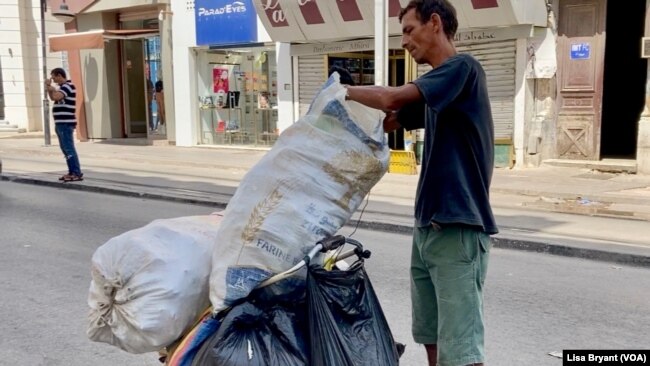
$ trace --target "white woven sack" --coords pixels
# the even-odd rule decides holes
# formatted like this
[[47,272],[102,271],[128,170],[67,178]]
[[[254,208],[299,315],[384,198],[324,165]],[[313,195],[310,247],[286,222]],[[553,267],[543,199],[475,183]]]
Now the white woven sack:
[[244,177],[224,213],[224,219],[218,233],[220,244],[214,251],[210,284],[210,299],[215,311],[223,310],[234,301],[247,295],[258,284],[272,274],[286,270],[301,260],[319,239],[335,234],[349,219],[371,189],[387,171],[389,154],[382,125],[384,113],[345,100],[346,89],[339,83],[338,74],[334,74],[315,98],[307,115],[285,130],[272,148]]
[[145,226],[125,233],[111,239],[97,249],[92,258],[92,280],[90,286],[88,301],[89,307],[87,335],[93,341],[109,343],[131,353],[140,353],[157,351],[172,343],[185,333],[209,305],[209,282],[211,253],[217,241],[217,230],[222,217],[219,213],[207,216],[196,216],[156,220]]

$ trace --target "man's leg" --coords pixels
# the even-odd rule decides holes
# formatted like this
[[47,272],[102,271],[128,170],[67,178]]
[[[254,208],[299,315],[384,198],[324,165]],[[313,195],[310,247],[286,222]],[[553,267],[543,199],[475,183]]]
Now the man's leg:
[[[63,147],[63,143],[62,140],[66,137],[63,137],[63,132],[62,125],[58,124],[55,124],[55,132],[57,136],[57,138],[59,142],[59,146],[64,158],[66,157],[66,153]],[[66,158],[66,162],[68,169],[68,173],[66,174],[70,175],[71,173],[70,168],[70,164],[68,163]],[[62,180],[65,176],[61,178],[59,179]]]
[[427,344],[429,345],[425,345],[425,347],[427,354],[428,364],[431,366],[436,366],[437,364],[437,346],[434,344]]
[[421,249],[424,243],[429,237],[430,228],[419,228],[415,227],[414,231],[411,262],[411,288],[412,310],[412,331],[415,342],[420,344],[424,344],[427,354],[429,366],[437,366],[437,351],[436,346],[438,334],[438,321],[436,293],[430,274],[429,270],[422,259]]
[[60,124],[56,127],[60,133],[58,133],[59,137],[59,142],[67,163],[70,174],[80,177],[82,176],[79,161],[76,150],[74,146],[74,137],[73,139],[74,126],[70,124]]
[[431,236],[422,249],[422,257],[430,271],[438,301],[438,331],[437,354],[439,366],[459,366],[481,364],[484,360],[483,296],[482,291],[487,267],[489,248],[489,235],[474,229],[457,226],[449,226]]

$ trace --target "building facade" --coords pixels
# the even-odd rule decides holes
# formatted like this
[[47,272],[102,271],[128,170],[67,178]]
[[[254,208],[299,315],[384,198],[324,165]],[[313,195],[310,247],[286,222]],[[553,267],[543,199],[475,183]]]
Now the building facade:
[[[43,64],[41,28],[40,1],[0,0],[0,131],[22,131],[31,132],[43,130],[43,101],[44,95]],[[64,25],[51,16],[51,11],[46,11],[45,16],[45,30],[46,36],[64,33]],[[60,53],[47,52],[46,57],[47,69],[67,66],[66,57]]]
[[[162,139],[181,146],[208,145],[272,146],[278,134],[302,116],[325,80],[329,66],[340,65],[350,69],[358,84],[373,84],[378,78],[388,85],[400,85],[428,71],[426,66],[416,66],[400,46],[400,27],[396,15],[407,0],[387,0],[387,51],[384,56],[375,54],[375,0],[344,0],[333,2],[294,0],[200,0],[185,2],[150,0],[66,0],[76,20],[65,25],[45,15],[49,41],[48,68],[63,66],[82,90],[80,94],[78,135],[80,139],[135,138]],[[650,0],[631,0],[622,5],[611,0],[451,0],[459,12],[459,30],[456,41],[459,51],[473,54],[485,67],[495,120],[498,165],[537,166],[548,160],[580,160],[594,163],[617,158],[642,174],[650,171],[650,75],[641,45],[641,38],[650,36]],[[41,65],[39,7],[32,2],[9,1],[2,4],[0,60],[0,118],[26,131],[42,130]],[[418,136],[402,132],[391,136],[392,148],[410,149]],[[164,130],[151,131],[151,122],[158,120],[163,109],[166,116]],[[151,89],[158,80],[165,80],[162,100]],[[49,9],[58,7],[63,0],[50,0]],[[388,71],[375,70],[375,65],[385,65]]]
[[629,171],[648,173],[650,164],[647,116],[648,110],[648,64],[642,53],[642,38],[648,35],[650,1],[635,0],[622,3],[609,0],[549,0],[549,29],[530,41],[528,51],[528,80],[526,87],[529,91],[524,164],[535,166],[552,159],[592,162],[597,169],[600,161],[618,162]]
[[289,100],[278,85],[291,85],[291,78],[283,61],[289,50],[282,45],[274,43],[261,25],[251,0],[238,1],[222,0],[197,0],[190,6],[172,4],[175,25],[195,32],[175,33],[174,41],[175,88],[177,92],[175,106],[178,123],[176,145],[183,146],[206,145],[257,147],[272,146],[280,131],[293,122],[293,116],[282,115],[279,105]]
[[[459,51],[473,54],[485,67],[495,123],[497,162],[502,166],[537,166],[548,160],[577,160],[593,162],[595,167],[603,160],[617,159],[638,172],[648,171],[648,97],[648,62],[642,55],[641,38],[647,35],[650,1],[634,0],[623,4],[608,0],[536,0],[525,2],[505,0],[451,1],[458,11],[459,29],[456,42]],[[290,42],[294,80],[293,100],[295,117],[302,115],[325,78],[328,67],[335,63],[348,67],[360,84],[372,84],[376,73],[373,65],[380,62],[373,53],[374,13],[373,0],[349,0],[323,3],[311,1],[275,0],[256,0],[254,4],[266,29],[274,40]],[[398,85],[426,72],[427,66],[411,67],[408,57],[399,48],[399,29],[396,25],[397,11],[409,1],[388,1],[388,33],[398,37],[388,39],[388,85]],[[415,137],[406,133],[403,145],[399,143],[401,136],[395,136],[394,148],[406,148]]]
[[[164,139],[166,131],[174,132],[173,104],[173,94],[171,64],[171,23],[169,17],[169,1],[141,0],[67,0],[66,4],[75,15],[74,21],[66,24],[66,34],[49,37],[49,47],[51,51],[65,52],[69,61],[69,73],[78,90],[77,106],[78,122],[77,136],[82,140],[99,140],[121,138],[135,138]],[[61,0],[50,0],[50,6],[57,7],[61,4]],[[163,83],[164,89],[157,94],[155,85]],[[154,129],[160,122],[164,122],[158,130]]]
[[[255,0],[254,4],[266,29],[274,40],[291,43],[292,68],[294,77],[293,90],[294,116],[299,117],[304,115],[312,99],[326,79],[328,68],[334,65],[345,66],[360,85],[372,85],[377,80],[387,80],[386,85],[401,85],[427,72],[429,66],[415,65],[410,57],[400,48],[401,29],[398,19],[399,10],[409,1],[390,0],[386,2],[388,43],[386,55],[375,54],[375,21],[376,3],[372,0],[351,0],[328,2],[284,0]],[[526,3],[508,0],[472,1],[452,1],[458,11],[459,29],[456,40],[459,51],[473,54],[482,64],[486,71],[495,122],[498,166],[509,166],[524,159],[524,141],[526,101],[525,76],[528,40],[547,27],[547,8],[545,0],[537,0]],[[402,131],[390,135],[391,148],[402,149],[412,147],[418,135]],[[375,64],[388,66],[386,71],[375,70]]]

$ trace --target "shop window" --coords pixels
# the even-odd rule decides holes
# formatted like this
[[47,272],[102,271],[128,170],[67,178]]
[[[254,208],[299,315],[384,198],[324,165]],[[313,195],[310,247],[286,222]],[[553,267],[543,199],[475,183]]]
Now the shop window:
[[277,69],[274,52],[262,48],[242,51],[232,50],[220,50],[207,54],[208,64],[199,77],[201,144],[269,146],[275,142],[278,136],[277,121]]

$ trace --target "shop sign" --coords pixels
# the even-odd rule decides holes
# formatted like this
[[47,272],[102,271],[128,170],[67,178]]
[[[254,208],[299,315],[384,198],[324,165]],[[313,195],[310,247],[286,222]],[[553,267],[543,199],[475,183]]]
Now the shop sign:
[[361,12],[356,0],[339,0],[341,1],[336,1],[336,3],[344,21],[356,21],[363,20]]
[[576,44],[571,44],[570,53],[570,57],[572,60],[576,60],[589,59],[590,57],[590,44],[588,43],[580,43]]
[[285,13],[280,4],[280,0],[261,0],[262,7],[265,13],[269,20],[272,27],[283,27],[288,26]]
[[499,41],[511,39],[522,39],[532,37],[534,29],[532,25],[519,25],[515,26],[483,29],[467,31],[460,30],[454,37],[454,42],[459,44],[476,43]]
[[[263,9],[269,20],[272,27],[283,27],[288,26],[286,14],[286,9],[282,8],[280,0],[260,0]],[[312,0],[292,0],[297,2],[299,8],[303,18],[307,24],[323,24],[324,20],[316,1]]]
[[[325,22],[316,0],[256,0],[259,1],[272,27],[285,27],[289,25],[287,21],[286,8],[292,6],[287,2],[292,1],[296,3],[304,20],[307,25],[322,24]],[[363,19],[357,0],[337,0],[335,2],[339,12],[344,21],[358,21]],[[398,17],[401,7],[399,0],[389,0],[388,4],[389,8],[389,17]],[[331,4],[326,4],[322,2],[321,3],[331,7]],[[287,5],[283,8],[282,4]]]
[[468,32],[460,32],[455,35],[454,40],[456,42],[468,42],[473,41],[492,40],[496,39],[496,35],[495,31],[470,31]]
[[339,53],[363,51],[372,50],[374,47],[374,39],[363,39],[365,40],[350,41],[326,43],[309,44],[299,45],[292,45],[291,50],[291,56],[323,54]]
[[251,0],[195,0],[196,37],[197,45],[222,45],[257,42],[257,16]]
[[474,9],[475,9],[497,8],[499,6],[497,0],[472,0],[471,2]]

